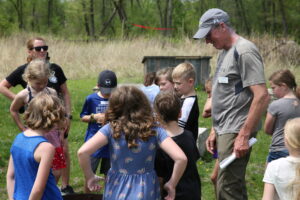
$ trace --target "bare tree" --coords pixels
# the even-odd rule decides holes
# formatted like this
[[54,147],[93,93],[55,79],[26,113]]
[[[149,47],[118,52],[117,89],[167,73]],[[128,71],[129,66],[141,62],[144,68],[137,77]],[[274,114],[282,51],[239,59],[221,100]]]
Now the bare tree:
[[280,9],[279,7],[281,14],[282,18],[283,32],[285,37],[287,37],[288,31],[288,27],[286,18],[285,9],[284,5],[282,0],[278,0],[279,2]]
[[47,25],[49,29],[51,26],[52,11],[53,9],[53,0],[48,0],[47,11]]
[[81,2],[83,10],[84,25],[86,32],[89,38],[91,36],[88,17],[86,10],[86,6],[87,8],[85,0],[82,0]]
[[13,0],[9,0],[9,2],[11,2],[15,9],[17,13],[18,22],[19,24],[19,28],[20,30],[24,30],[25,28],[23,18],[23,0],[16,0],[16,2]]
[[94,39],[95,37],[95,30],[94,15],[94,0],[90,0],[90,21],[91,31],[91,35]]

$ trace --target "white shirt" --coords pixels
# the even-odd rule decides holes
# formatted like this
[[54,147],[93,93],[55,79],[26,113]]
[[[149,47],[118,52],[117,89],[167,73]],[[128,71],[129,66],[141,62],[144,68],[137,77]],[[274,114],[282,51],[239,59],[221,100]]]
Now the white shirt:
[[275,160],[269,163],[266,170],[264,175],[263,182],[271,184],[273,184],[280,199],[281,200],[291,200],[293,196],[293,194],[291,190],[292,188],[291,182],[295,180],[296,174],[296,165],[299,164],[300,166],[300,158],[299,158],[288,156],[288,157]]

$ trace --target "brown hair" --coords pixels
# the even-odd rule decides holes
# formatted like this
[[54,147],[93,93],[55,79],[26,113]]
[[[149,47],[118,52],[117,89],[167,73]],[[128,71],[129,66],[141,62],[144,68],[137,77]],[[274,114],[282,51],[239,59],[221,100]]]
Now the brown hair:
[[153,84],[155,80],[156,76],[156,72],[148,72],[144,77],[144,84],[145,86],[149,86]]
[[24,116],[25,124],[30,128],[34,130],[41,129],[47,130],[51,130],[55,125],[57,125],[61,126],[64,121],[65,117],[65,111],[63,105],[61,101],[58,97],[51,95],[45,92],[39,92],[33,99],[29,104],[27,109],[25,112]]
[[109,105],[105,117],[108,122],[109,120],[113,133],[113,139],[119,139],[123,133],[124,134],[129,148],[133,148],[138,147],[137,140],[147,141],[149,137],[156,135],[156,132],[151,128],[154,126],[154,122],[153,113],[151,107],[147,98],[142,91],[137,88],[133,86],[122,86],[115,89],[112,93],[109,100]]
[[[294,151],[298,152],[300,155],[300,118],[293,118],[295,119],[288,120],[285,125],[284,129],[285,139],[287,146]],[[295,168],[296,170],[296,174],[294,179],[289,185],[292,190],[294,199],[296,200],[300,200],[300,163],[297,163]]]
[[185,62],[186,63],[182,63],[176,66],[172,73],[172,77],[173,79],[176,78],[181,78],[187,80],[187,79],[191,79],[195,80],[196,76],[195,68],[194,67],[191,63]]
[[22,76],[25,81],[28,82],[31,80],[41,79],[48,78],[49,78],[50,74],[50,68],[49,63],[42,59],[35,59],[30,62],[26,68],[24,73]]
[[[44,42],[46,42],[43,38],[39,37],[35,37],[30,39],[29,39],[26,44],[28,50],[32,50],[34,47],[34,41],[36,40],[40,40]],[[33,59],[31,55],[30,54],[27,58],[27,61],[28,63],[32,61]]]
[[157,114],[159,119],[166,123],[173,121],[178,121],[178,119],[181,109],[181,104],[180,99],[177,94],[173,91],[167,91],[165,92],[161,92],[157,95],[155,99],[154,106],[155,111]]
[[162,76],[166,75],[166,79],[172,83],[173,83],[172,74],[172,73],[174,69],[174,67],[166,67],[168,68],[163,68],[157,71],[156,74],[156,78],[155,82],[157,85],[159,81],[161,76]]
[[293,90],[296,96],[300,99],[300,90],[298,86],[297,88],[297,84],[295,80],[295,77],[290,70],[286,69],[282,69],[275,72],[269,77],[269,81],[272,81],[274,84],[279,85],[284,84],[288,85],[286,86]]

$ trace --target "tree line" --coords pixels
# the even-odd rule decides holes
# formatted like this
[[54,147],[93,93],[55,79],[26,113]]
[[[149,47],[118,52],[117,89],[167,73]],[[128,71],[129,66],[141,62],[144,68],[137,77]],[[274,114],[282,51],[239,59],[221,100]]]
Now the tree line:
[[240,33],[250,35],[254,33],[267,33],[275,36],[284,37],[292,37],[299,41],[300,37],[299,25],[300,17],[300,0],[0,0],[0,36],[4,36],[18,32],[33,32],[47,34],[53,34],[58,36],[76,40],[95,40],[103,38],[113,38],[117,37],[130,38],[141,35],[151,36],[162,35],[168,37],[179,37],[184,36],[191,37],[197,29],[200,17],[207,9],[216,7],[227,11],[231,17],[231,21],[234,28]]

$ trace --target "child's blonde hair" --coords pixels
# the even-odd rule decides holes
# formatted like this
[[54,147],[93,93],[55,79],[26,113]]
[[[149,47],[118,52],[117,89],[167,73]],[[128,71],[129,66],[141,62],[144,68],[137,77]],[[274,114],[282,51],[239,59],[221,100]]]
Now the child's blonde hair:
[[[292,150],[298,152],[300,155],[300,118],[293,118],[295,119],[288,120],[285,125],[284,129],[285,139],[286,142],[288,147]],[[296,175],[294,180],[290,183],[290,187],[292,188],[293,196],[295,200],[300,200],[300,163],[297,163],[296,168]]]
[[172,73],[172,78],[175,79],[184,79],[186,80],[191,79],[195,80],[196,76],[196,72],[194,67],[191,63],[185,62],[180,64],[175,67]]
[[166,67],[168,68],[163,68],[157,71],[156,74],[156,78],[155,82],[157,85],[160,80],[162,76],[166,76],[166,78],[169,82],[173,83],[172,74],[172,73],[174,69],[174,67]]
[[24,73],[22,76],[25,81],[28,82],[31,80],[42,79],[49,78],[50,74],[50,67],[48,62],[47,62],[43,59],[35,59],[31,61],[26,68]]
[[45,92],[40,92],[35,96],[29,104],[27,110],[25,111],[24,118],[25,124],[30,128],[34,130],[40,129],[47,130],[51,130],[55,125],[59,125],[59,126],[64,122],[65,116],[65,111],[63,105],[61,101],[58,97],[49,94]]
[[129,148],[133,148],[138,147],[138,140],[147,141],[149,137],[156,135],[156,132],[151,128],[154,126],[154,122],[153,113],[149,102],[147,98],[142,91],[137,88],[133,86],[122,86],[115,89],[112,93],[109,100],[109,105],[105,116],[106,120],[110,122],[113,134],[112,134],[114,139],[118,139],[124,134],[126,140]]

